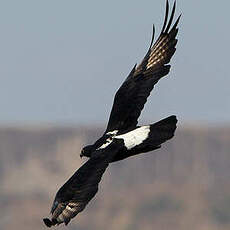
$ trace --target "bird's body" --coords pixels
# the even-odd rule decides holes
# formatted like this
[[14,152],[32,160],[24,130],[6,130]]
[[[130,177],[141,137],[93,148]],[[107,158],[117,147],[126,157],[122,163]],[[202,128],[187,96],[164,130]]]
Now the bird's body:
[[160,148],[162,143],[170,139],[174,136],[177,120],[175,115],[171,116],[151,125],[137,126],[139,116],[155,84],[163,77],[169,73],[170,65],[168,64],[176,49],[175,47],[177,42],[176,36],[178,31],[177,27],[180,17],[176,20],[175,24],[171,27],[175,11],[175,2],[169,21],[168,18],[169,5],[167,0],[165,19],[160,35],[153,45],[154,35],[154,29],[150,47],[146,55],[140,65],[134,67],[115,95],[114,101],[108,124],[105,133],[92,145],[88,145],[82,149],[81,156],[89,157],[89,160],[75,172],[73,176],[61,187],[57,193],[51,209],[52,216],[51,220],[47,218],[43,219],[45,224],[49,227],[63,223],[68,224],[70,220],[83,210],[89,201],[94,197],[97,192],[99,183],[105,170],[111,162],[115,162],[138,154],[151,151]]
[[92,152],[98,149],[103,149],[112,143],[114,139],[121,139],[124,141],[124,145],[111,160],[111,162],[115,162],[138,154],[148,152],[160,148],[162,143],[169,139],[173,137],[176,127],[177,120],[175,115],[169,117],[154,124],[145,126],[138,126],[134,129],[130,131],[126,132],[120,132],[117,130],[112,131],[105,134],[92,145],[86,146],[83,150],[84,156],[91,157]]

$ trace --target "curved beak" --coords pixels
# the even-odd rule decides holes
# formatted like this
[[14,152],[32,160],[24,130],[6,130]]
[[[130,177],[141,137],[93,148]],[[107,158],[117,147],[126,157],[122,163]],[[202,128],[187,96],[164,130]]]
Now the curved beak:
[[84,150],[82,149],[80,154],[80,158],[82,158],[84,156],[83,152],[84,154]]

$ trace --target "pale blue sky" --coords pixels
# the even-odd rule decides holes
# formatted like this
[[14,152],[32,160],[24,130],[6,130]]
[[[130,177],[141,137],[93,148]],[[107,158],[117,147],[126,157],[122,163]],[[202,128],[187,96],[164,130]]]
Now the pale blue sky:
[[[43,0],[36,1],[30,0],[2,0],[0,6],[0,123],[42,122],[83,124],[92,123],[102,124],[107,121],[112,104],[114,94],[135,63],[140,61],[146,53],[151,37],[152,22],[156,27],[156,34],[159,34],[163,22],[165,10],[165,0],[126,0],[77,1]],[[154,121],[172,114],[176,114],[182,122],[193,122],[197,121],[208,123],[230,122],[230,95],[229,46],[230,36],[229,27],[230,17],[229,13],[230,1],[225,0],[219,1],[198,0],[188,1],[177,0],[176,15],[182,14],[178,39],[177,51],[173,59],[170,75],[158,83],[147,103],[140,121]]]

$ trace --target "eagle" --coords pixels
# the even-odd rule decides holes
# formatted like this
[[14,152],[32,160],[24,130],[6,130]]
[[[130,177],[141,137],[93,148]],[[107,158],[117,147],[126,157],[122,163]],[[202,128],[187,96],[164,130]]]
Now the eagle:
[[84,210],[89,201],[94,197],[98,190],[98,186],[103,174],[110,163],[122,160],[129,157],[154,150],[160,148],[162,143],[172,138],[176,129],[177,119],[174,114],[153,124],[142,126],[137,126],[138,119],[151,92],[157,82],[169,73],[171,67],[169,63],[176,50],[178,28],[177,28],[181,15],[177,19],[173,25],[172,24],[174,18],[176,6],[176,2],[174,2],[171,13],[169,18],[169,5],[168,0],[166,2],[166,11],[163,26],[159,36],[154,43],[154,39],[155,29],[153,24],[153,32],[150,46],[145,56],[140,64],[134,66],[130,73],[116,93],[108,123],[104,134],[94,144],[86,146],[81,150],[80,157],[84,156],[89,158],[58,191],[53,202],[51,210],[51,219],[47,218],[42,219],[47,227],[58,225],[62,223],[66,225],[80,212]]

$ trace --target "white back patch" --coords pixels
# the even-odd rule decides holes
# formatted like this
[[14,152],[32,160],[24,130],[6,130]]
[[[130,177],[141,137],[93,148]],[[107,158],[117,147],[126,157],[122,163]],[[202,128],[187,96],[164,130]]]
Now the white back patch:
[[129,150],[138,145],[142,143],[143,143],[143,141],[147,139],[149,135],[150,130],[150,126],[143,126],[136,129],[124,134],[116,136],[115,138],[122,139],[124,140],[125,147]]
[[109,138],[105,141],[107,142],[103,144],[98,148],[97,147],[97,151],[99,149],[104,149],[105,148],[112,143],[113,139],[114,138]]
[[100,146],[97,150],[100,149],[104,149],[105,148],[112,143],[114,137],[118,132],[118,130],[114,130],[114,131],[107,132],[106,135],[110,135],[111,136],[107,138],[105,143]]
[[107,132],[106,134],[111,135],[116,135],[118,132],[118,130],[114,130],[114,131]]

